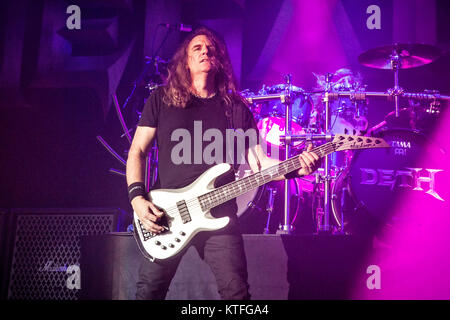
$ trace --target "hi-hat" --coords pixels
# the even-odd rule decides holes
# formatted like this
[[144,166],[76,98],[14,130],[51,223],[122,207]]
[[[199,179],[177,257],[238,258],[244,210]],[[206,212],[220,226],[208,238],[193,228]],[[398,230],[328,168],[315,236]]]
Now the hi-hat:
[[358,59],[361,64],[368,67],[379,69],[393,69],[393,62],[398,62],[397,69],[407,69],[422,66],[430,63],[438,59],[442,55],[442,51],[435,46],[423,44],[396,44],[392,45],[379,47],[367,51],[361,54]]

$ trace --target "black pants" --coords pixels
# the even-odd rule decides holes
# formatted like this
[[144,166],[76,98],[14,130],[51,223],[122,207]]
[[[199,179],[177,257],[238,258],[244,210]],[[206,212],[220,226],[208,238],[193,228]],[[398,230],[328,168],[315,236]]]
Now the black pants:
[[[200,234],[194,239],[193,244],[199,252],[199,254],[210,267],[215,276],[220,296],[225,300],[243,300],[250,299],[249,288],[247,281],[248,275],[242,235],[236,232],[231,233],[209,232],[205,232]],[[149,299],[154,300],[161,300],[165,299],[168,289],[177,269],[183,255],[177,256],[177,258],[157,263],[145,259],[142,263],[139,270],[139,278],[137,284],[136,299],[139,300]]]

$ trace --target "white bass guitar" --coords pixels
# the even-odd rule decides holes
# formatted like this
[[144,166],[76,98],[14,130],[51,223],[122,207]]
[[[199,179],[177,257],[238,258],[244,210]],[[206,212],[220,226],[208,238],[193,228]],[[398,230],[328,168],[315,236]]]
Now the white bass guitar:
[[[215,218],[209,213],[211,209],[271,181],[280,176],[301,168],[299,157],[295,156],[278,164],[246,177],[215,188],[214,183],[218,177],[230,170],[231,166],[225,163],[216,165],[206,171],[192,183],[184,188],[176,189],[159,189],[150,191],[147,198],[165,213],[160,223],[166,230],[159,234],[154,234],[146,230],[143,226],[135,212],[133,216],[134,235],[140,250],[145,257],[151,260],[164,260],[174,257],[187,247],[195,235],[201,231],[214,231],[224,228],[229,223],[230,217]],[[322,157],[337,151],[356,149],[379,148],[391,147],[383,139],[370,137],[337,134],[331,141],[317,147],[311,151]]]

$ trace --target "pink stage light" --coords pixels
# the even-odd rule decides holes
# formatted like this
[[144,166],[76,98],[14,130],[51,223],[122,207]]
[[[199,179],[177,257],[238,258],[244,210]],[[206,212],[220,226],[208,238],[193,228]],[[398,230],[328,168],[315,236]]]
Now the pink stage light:
[[[367,257],[366,263],[356,279],[353,299],[450,299],[450,191],[450,164],[448,152],[450,148],[450,113],[447,109],[446,115],[441,118],[439,124],[434,133],[430,138],[429,150],[423,154],[420,162],[421,168],[426,168],[432,163],[437,168],[427,168],[444,170],[435,173],[435,193],[431,192],[429,183],[423,182],[420,187],[424,190],[415,190],[399,201],[394,209],[395,213],[395,220],[374,240],[374,247]],[[364,268],[374,264],[380,268],[380,288],[367,288],[367,281],[371,275]],[[426,171],[421,171],[421,176],[429,178]],[[432,143],[437,143],[437,148],[432,148]]]
[[271,65],[267,70],[263,80],[266,84],[270,85],[284,82],[283,75],[289,74],[293,74],[293,84],[303,87],[307,87],[313,84],[315,80],[313,76],[313,72],[321,74],[334,71],[340,68],[347,66],[347,60],[334,23],[333,12],[338,0],[318,0],[316,1],[293,1],[292,5],[294,10],[290,24],[284,35],[279,35],[283,37],[273,57]]

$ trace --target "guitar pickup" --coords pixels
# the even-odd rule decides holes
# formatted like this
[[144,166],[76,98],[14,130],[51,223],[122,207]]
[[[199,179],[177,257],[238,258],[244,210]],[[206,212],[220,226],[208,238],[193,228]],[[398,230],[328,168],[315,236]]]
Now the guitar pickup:
[[191,217],[185,201],[183,200],[176,202],[176,204],[183,223],[186,223],[191,221]]

